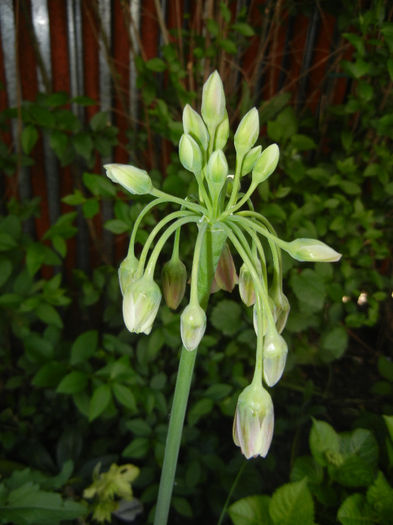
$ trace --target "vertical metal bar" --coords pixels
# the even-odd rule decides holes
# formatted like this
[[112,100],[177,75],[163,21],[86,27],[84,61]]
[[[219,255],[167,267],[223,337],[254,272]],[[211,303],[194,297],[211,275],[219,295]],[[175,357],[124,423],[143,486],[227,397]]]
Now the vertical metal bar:
[[300,109],[304,105],[305,101],[307,85],[308,81],[308,77],[307,73],[311,65],[313,54],[315,39],[316,37],[319,19],[319,11],[318,7],[315,7],[307,32],[307,35],[302,65],[300,73],[300,77],[298,93],[297,100],[297,108]]
[[134,29],[133,23],[130,27],[131,42],[133,51],[130,49],[130,79],[129,84],[130,88],[129,99],[129,109],[134,129],[135,131],[138,117],[137,90],[136,84],[137,74],[133,53],[137,54],[139,51],[139,45],[137,35],[135,30],[136,29],[139,33],[140,25],[140,0],[130,0],[130,11],[132,19],[136,25]]

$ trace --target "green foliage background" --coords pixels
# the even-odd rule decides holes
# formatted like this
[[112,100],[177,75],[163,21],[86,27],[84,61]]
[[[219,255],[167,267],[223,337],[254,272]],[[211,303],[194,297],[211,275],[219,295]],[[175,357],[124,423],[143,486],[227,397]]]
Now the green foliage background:
[[[285,337],[291,350],[284,379],[272,392],[276,409],[276,431],[269,457],[246,463],[232,442],[231,427],[237,396],[251,377],[255,343],[251,312],[242,307],[236,289],[231,297],[220,292],[211,297],[207,334],[201,345],[185,429],[173,503],[175,511],[171,523],[217,522],[231,486],[234,490],[228,516],[235,525],[300,523],[323,524],[391,523],[393,447],[392,432],[393,366],[389,350],[392,340],[392,222],[393,24],[382,2],[373,1],[368,8],[348,7],[339,11],[338,26],[354,49],[352,59],[341,63],[340,73],[350,79],[350,91],[343,105],[328,107],[317,122],[311,113],[293,106],[290,93],[281,92],[260,106],[260,119],[264,127],[263,146],[277,141],[281,151],[279,170],[261,186],[255,204],[274,224],[282,238],[317,237],[344,254],[337,265],[314,264],[302,265],[285,258],[285,286],[292,308]],[[21,150],[10,151],[0,143],[0,167],[11,178],[16,168],[34,163],[34,147],[39,137],[45,136],[62,166],[70,166],[80,175],[73,193],[62,199],[76,210],[63,214],[41,238],[33,238],[25,224],[41,213],[39,200],[4,202],[0,223],[0,356],[2,406],[0,414],[0,523],[27,523],[91,522],[88,503],[81,497],[98,462],[104,471],[113,463],[135,463],[142,470],[134,485],[134,493],[145,507],[142,523],[149,522],[156,496],[180,345],[179,314],[162,307],[150,337],[141,337],[128,333],[123,326],[116,267],[108,264],[67,275],[63,268],[69,242],[76,234],[78,213],[90,224],[105,204],[111,203],[115,216],[104,227],[120,239],[127,235],[145,199],[136,197],[130,204],[102,174],[92,173],[95,155],[108,156],[119,140],[105,113],[97,113],[86,126],[70,109],[67,93],[46,94],[0,114],[0,123],[3,129],[22,116]],[[175,146],[180,136],[180,106],[197,99],[202,83],[202,60],[209,60],[213,69],[222,53],[233,54],[258,30],[247,23],[244,11],[232,23],[224,4],[220,10],[226,33],[214,19],[208,22],[210,45],[201,37],[195,36],[193,71],[201,81],[194,94],[186,92],[181,81],[187,74],[173,43],[163,47],[160,56],[146,62],[137,60],[138,80],[148,127],[129,137],[135,161],[149,145],[149,133],[168,138]],[[183,195],[193,190],[193,181],[180,165],[174,150],[164,178],[156,169],[151,172],[156,186]],[[254,97],[244,83],[237,99],[229,97],[234,112],[251,107]],[[181,247],[186,263],[189,259],[193,244],[184,237]],[[157,218],[151,216],[138,240],[142,244]],[[95,102],[80,96],[72,102],[83,107]],[[167,89],[158,89],[162,73],[168,75]],[[190,43],[190,33],[183,33],[184,46]],[[232,485],[241,468],[241,483]],[[364,305],[357,299],[367,293]]]

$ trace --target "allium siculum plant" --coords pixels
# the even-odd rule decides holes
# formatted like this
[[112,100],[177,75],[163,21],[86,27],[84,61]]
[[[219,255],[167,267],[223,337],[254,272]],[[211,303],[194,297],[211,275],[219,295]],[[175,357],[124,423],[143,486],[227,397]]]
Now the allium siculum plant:
[[[299,261],[328,262],[338,261],[341,255],[321,241],[303,238],[288,242],[279,238],[270,222],[253,208],[250,198],[259,185],[270,177],[276,168],[279,160],[279,148],[275,143],[262,150],[260,145],[255,146],[260,133],[258,109],[252,108],[240,121],[234,136],[236,156],[234,170],[229,167],[224,151],[229,135],[229,124],[222,81],[216,70],[203,85],[201,115],[187,104],[183,112],[183,133],[179,145],[179,157],[183,167],[194,175],[198,186],[198,197],[191,196],[181,199],[155,189],[147,172],[129,165],[109,164],[105,166],[109,178],[133,194],[150,194],[154,199],[142,211],[134,224],[127,256],[120,266],[119,276],[123,299],[123,315],[125,324],[130,332],[150,334],[161,300],[161,290],[154,278],[158,257],[165,243],[174,236],[172,257],[162,268],[162,292],[168,307],[175,309],[180,305],[186,290],[187,272],[179,253],[181,228],[194,223],[196,236],[192,265],[189,300],[180,317],[180,329],[183,346],[174,402],[172,409],[156,514],[156,524],[166,523],[183,423],[196,351],[206,329],[206,309],[210,291],[214,287],[231,291],[238,282],[241,299],[248,307],[252,306],[256,341],[255,369],[252,380],[239,397],[233,424],[233,438],[246,458],[267,455],[272,439],[274,420],[272,399],[264,386],[273,387],[282,377],[288,351],[287,345],[281,334],[285,326],[290,307],[283,291],[281,249]],[[145,244],[138,260],[134,250],[136,234],[142,220],[153,207],[169,202],[179,204],[179,210],[167,215],[154,227]],[[237,252],[242,262],[238,278],[230,250]],[[267,246],[271,252],[273,264],[270,275],[267,270],[265,252]]]

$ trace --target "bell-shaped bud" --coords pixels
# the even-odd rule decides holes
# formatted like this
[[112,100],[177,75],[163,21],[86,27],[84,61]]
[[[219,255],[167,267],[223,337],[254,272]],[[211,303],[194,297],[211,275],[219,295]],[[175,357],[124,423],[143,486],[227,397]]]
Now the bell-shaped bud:
[[136,194],[141,195],[150,193],[153,189],[153,185],[150,177],[146,171],[130,165],[122,164],[107,164],[103,166],[106,170],[106,176],[114,182],[119,184],[132,194]]
[[272,293],[273,309],[273,315],[275,320],[277,332],[281,334],[286,324],[288,317],[290,309],[290,305],[288,299],[284,293],[279,289],[278,289]]
[[210,192],[214,198],[213,199],[217,197],[225,183],[228,172],[228,166],[227,161],[225,155],[222,150],[216,150],[211,154],[207,165],[206,174],[206,179],[208,183]]
[[258,159],[253,169],[252,174],[252,182],[257,185],[264,181],[273,173],[277,166],[279,158],[279,149],[277,144],[272,144],[263,151],[261,155]]
[[[267,319],[266,308],[269,308],[274,318],[274,305],[272,300],[269,296],[268,301],[268,305],[265,304],[267,303],[261,303],[262,313],[263,325],[262,336],[266,335],[268,323]],[[254,330],[258,338],[259,335],[258,324],[258,315],[257,304],[255,304],[253,308],[253,322]]]
[[200,145],[202,149],[206,151],[208,147],[209,139],[209,134],[207,130],[206,126],[201,117],[188,103],[184,108],[182,117],[183,123],[184,133],[189,135]]
[[271,387],[275,385],[280,379],[284,370],[288,351],[287,345],[283,337],[275,331],[271,331],[269,330],[264,339],[263,356],[263,373],[266,384]]
[[342,255],[324,243],[318,240],[305,238],[300,238],[286,244],[281,247],[285,250],[294,258],[299,261],[320,262],[335,262],[340,260]]
[[240,122],[234,137],[234,144],[236,151],[237,155],[242,156],[246,154],[254,145],[259,135],[259,117],[258,110],[254,107],[246,114]]
[[123,295],[130,284],[134,281],[138,266],[138,259],[132,254],[128,254],[126,258],[122,261],[119,267],[118,273],[120,286],[121,291]]
[[238,282],[238,277],[236,269],[232,255],[229,247],[227,243],[225,243],[220,257],[217,266],[215,274],[215,278],[216,282],[220,289],[230,292],[232,292],[234,287]]
[[184,296],[187,278],[187,271],[183,262],[178,258],[172,258],[171,260],[164,264],[162,271],[162,289],[165,301],[168,307],[175,310],[178,307]]
[[259,456],[266,457],[273,437],[274,421],[274,410],[272,401],[270,395],[260,384],[250,384],[243,390],[238,399],[233,426],[233,439],[235,444],[240,447],[243,454],[247,459]]
[[239,276],[239,290],[240,296],[243,302],[247,306],[252,306],[255,302],[256,299],[255,290],[253,279],[247,265],[243,263],[240,269]]
[[123,318],[126,326],[129,331],[135,333],[144,333],[147,335],[151,332],[152,326],[158,311],[161,299],[161,292],[159,286],[149,277],[143,276],[143,277],[131,283],[125,291],[123,298]]
[[187,134],[183,134],[180,140],[179,145],[179,158],[184,168],[191,172],[195,174],[200,172],[202,168],[202,164],[203,160],[202,153],[197,143],[191,136]]
[[184,346],[189,352],[197,348],[205,332],[206,326],[206,315],[204,311],[198,303],[190,303],[184,310],[181,315],[181,338]]
[[262,148],[261,146],[256,146],[249,151],[244,158],[242,165],[241,172],[241,176],[243,176],[251,172],[254,167],[254,166],[261,154]]
[[202,97],[201,112],[203,118],[209,130],[216,128],[221,123],[225,117],[226,110],[225,105],[226,107],[225,95],[223,85],[218,71],[214,71],[208,78],[203,87]]
[[224,149],[225,146],[227,142],[229,135],[229,120],[227,112],[225,112],[225,115],[224,119],[219,125],[216,131],[215,140],[215,149]]

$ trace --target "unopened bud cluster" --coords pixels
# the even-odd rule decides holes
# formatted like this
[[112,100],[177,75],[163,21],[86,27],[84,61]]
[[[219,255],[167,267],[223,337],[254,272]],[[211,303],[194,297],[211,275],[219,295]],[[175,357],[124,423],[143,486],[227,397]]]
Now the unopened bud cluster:
[[[180,231],[184,228],[197,233],[191,272],[189,300],[180,317],[180,331],[184,349],[195,352],[206,330],[206,304],[200,305],[199,283],[202,246],[208,231],[219,230],[224,237],[211,290],[221,289],[231,293],[238,284],[240,297],[247,307],[252,307],[257,344],[254,376],[250,385],[240,394],[236,411],[233,432],[234,440],[247,458],[259,455],[266,456],[272,439],[274,422],[273,403],[263,383],[271,388],[279,381],[284,371],[288,350],[285,340],[281,334],[287,321],[290,305],[283,291],[281,253],[283,249],[298,261],[331,262],[339,260],[340,254],[322,242],[314,239],[299,239],[289,242],[279,239],[268,220],[249,205],[252,194],[276,169],[279,159],[279,147],[274,143],[263,149],[257,143],[260,132],[258,108],[252,108],[240,121],[234,135],[235,165],[230,167],[224,151],[229,135],[229,123],[222,80],[216,70],[204,84],[200,114],[188,105],[183,109],[183,132],[179,145],[179,158],[183,167],[195,177],[198,187],[198,197],[187,196],[183,199],[165,193],[154,187],[147,172],[136,167],[119,164],[109,164],[105,166],[109,178],[122,186],[131,194],[150,194],[154,199],[139,215],[132,231],[128,255],[119,267],[120,286],[123,296],[123,315],[125,324],[130,332],[150,334],[161,300],[161,290],[167,305],[174,310],[180,306],[187,291],[187,269],[179,257]],[[153,229],[137,259],[134,249],[136,234],[143,217],[155,206],[166,202],[177,203],[180,209],[164,217]],[[161,288],[154,280],[155,267],[162,248],[174,234],[173,257],[163,265],[161,275]],[[268,278],[265,253],[266,245],[261,242],[261,237],[267,240],[273,262],[272,271]],[[241,262],[238,275],[234,256],[235,251]]]

